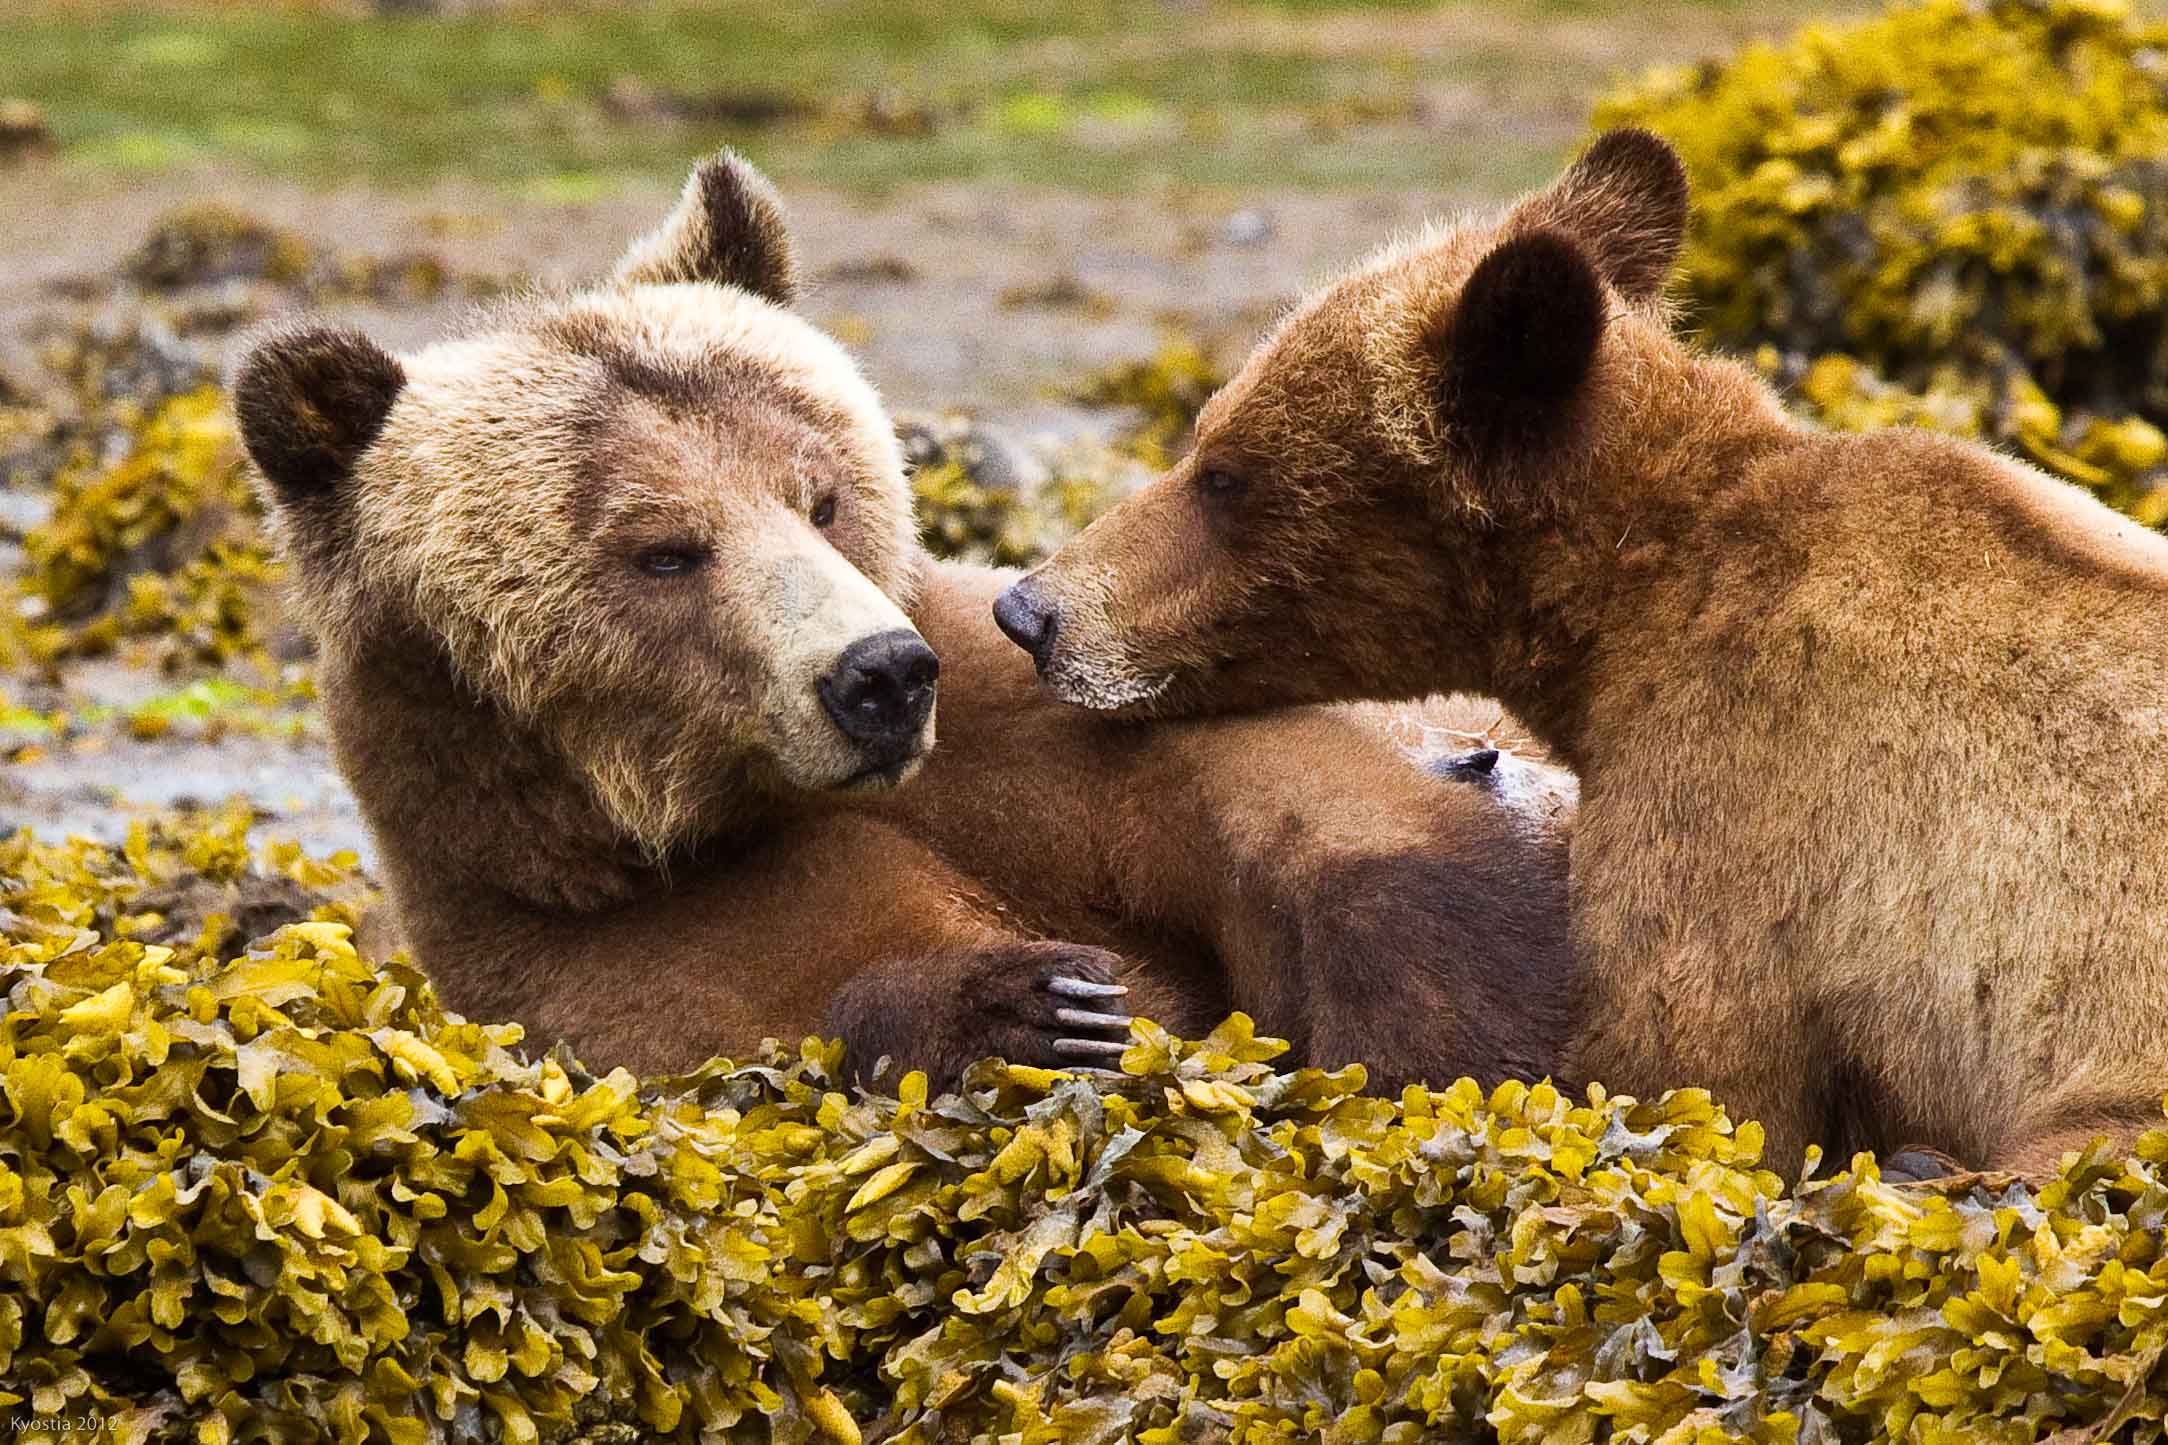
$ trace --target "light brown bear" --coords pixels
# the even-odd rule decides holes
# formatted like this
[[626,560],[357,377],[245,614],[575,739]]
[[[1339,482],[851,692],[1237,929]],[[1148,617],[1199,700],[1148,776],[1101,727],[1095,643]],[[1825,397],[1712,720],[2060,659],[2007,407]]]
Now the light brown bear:
[[1558,182],[1494,219],[1449,226],[1390,249],[1314,294],[1279,326],[1203,413],[1191,454],[1003,597],[997,612],[1061,698],[1153,717],[1464,688],[1496,695],[1581,776],[1582,808],[1570,849],[1574,941],[1592,986],[1570,1073],[1638,1094],[1698,1084],[1768,1127],[1770,1160],[1791,1169],[1810,1140],[1843,1149],[1924,1141],[1973,1164],[2037,1171],[2101,1133],[2122,1138],[2160,1121],[2168,1048],[2168,544],[2071,487],[1980,446],[1914,431],[1832,436],[1795,424],[1752,371],[1676,341],[1661,298],[1687,217],[1685,174],[1663,141],[1629,130],[1600,138]]
[[1381,1080],[1546,1074],[1570,1033],[1563,899],[1566,803],[1511,793],[1472,759],[1473,787],[1426,777],[1373,722],[1321,709],[1223,723],[1135,726],[1054,705],[988,617],[1006,574],[932,562],[919,551],[898,444],[872,390],[836,344],[791,312],[797,269],[775,195],[760,176],[727,155],[697,169],[677,210],[595,288],[495,305],[455,337],[398,359],[350,330],[290,324],[258,340],[236,374],[236,408],[321,655],[321,688],[339,762],[364,809],[405,938],[455,1007],[570,1039],[588,1063],[677,1070],[776,1036],[840,1032],[860,1066],[886,1054],[946,1081],[988,1053],[1036,1065],[1103,1063],[1125,1047],[1129,1009],[1193,1032],[1240,1006],[1316,1060],[1369,1062]]

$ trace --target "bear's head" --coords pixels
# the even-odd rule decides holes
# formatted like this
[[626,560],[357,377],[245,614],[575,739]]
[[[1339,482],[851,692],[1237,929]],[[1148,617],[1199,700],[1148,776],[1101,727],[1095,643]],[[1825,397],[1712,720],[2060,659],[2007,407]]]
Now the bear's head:
[[892,786],[909,775],[933,743],[936,660],[904,615],[919,563],[900,447],[873,391],[841,348],[791,311],[797,271],[776,194],[759,174],[726,152],[696,168],[675,210],[596,287],[490,305],[453,337],[397,358],[358,333],[323,324],[286,324],[254,341],[235,374],[235,408],[304,613],[328,658],[352,659],[394,643],[428,649],[467,695],[551,743],[624,835],[655,854],[726,825],[760,797]]
[[1030,653],[1055,695],[1086,707],[1162,716],[1360,697],[1412,697],[1435,689],[1491,691],[1489,680],[1455,661],[1478,654],[1500,609],[1488,604],[1485,553],[1502,539],[1549,523],[1567,503],[1573,465],[1669,339],[1662,293],[1683,239],[1688,193],[1676,153],[1648,132],[1617,131],[1598,139],[1557,182],[1494,219],[1444,227],[1388,249],[1293,309],[1200,414],[1192,450],[1164,476],[1110,511],[997,602],[996,621]]

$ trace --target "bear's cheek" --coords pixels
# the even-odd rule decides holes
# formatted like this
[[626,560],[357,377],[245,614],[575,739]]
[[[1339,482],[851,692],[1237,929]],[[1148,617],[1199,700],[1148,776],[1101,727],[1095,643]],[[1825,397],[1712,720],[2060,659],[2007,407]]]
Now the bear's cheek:
[[[865,747],[846,736],[822,698],[822,685],[831,681],[853,647],[875,637],[916,631],[896,603],[829,546],[810,536],[805,545],[789,547],[738,574],[742,591],[726,604],[732,626],[758,660],[757,710],[768,750],[786,781],[796,787],[826,791],[863,774],[869,762]],[[918,753],[930,747],[934,721],[929,714],[912,743]]]

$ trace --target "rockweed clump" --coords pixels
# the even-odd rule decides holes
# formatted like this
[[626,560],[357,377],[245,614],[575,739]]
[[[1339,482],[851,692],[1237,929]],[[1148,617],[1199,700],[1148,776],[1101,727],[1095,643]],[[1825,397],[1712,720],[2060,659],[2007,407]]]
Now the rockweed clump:
[[1901,420],[2000,442],[2154,526],[2168,523],[2168,23],[2134,20],[2122,0],[1918,0],[1856,25],[1812,25],[1781,45],[1756,45],[1726,61],[1658,73],[1598,106],[1597,126],[1644,125],[1673,141],[1686,161],[1696,192],[1681,295],[1691,320],[1717,345],[1755,352],[1772,376],[1797,386],[1806,412],[1845,430]]
[[1986,1177],[1922,1193],[1885,1184],[1870,1157],[1788,1192],[1756,1162],[1761,1136],[1692,1089],[1650,1101],[1448,1080],[1386,1100],[1363,1094],[1361,1070],[1283,1072],[1240,1015],[1197,1044],[1138,1023],[1117,1082],[989,1062],[940,1099],[907,1075],[895,1096],[848,1093],[836,1048],[811,1040],[672,1080],[594,1073],[515,1028],[448,1014],[414,970],[356,949],[367,897],[350,859],[249,844],[240,813],[138,828],[121,848],[0,839],[0,1409],[38,1417],[102,1416],[114,1438],[427,1442],[780,1439],[797,1441],[1440,1440],[2040,1441],[2160,1441],[2168,1306],[2168,1128],[2147,1133],[2127,1159],[2096,1148],[2039,1185]]

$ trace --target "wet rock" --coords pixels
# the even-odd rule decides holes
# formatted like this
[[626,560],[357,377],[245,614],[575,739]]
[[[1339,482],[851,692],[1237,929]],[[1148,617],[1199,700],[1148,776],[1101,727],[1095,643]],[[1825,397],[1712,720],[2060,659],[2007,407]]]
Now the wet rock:
[[905,284],[917,279],[920,273],[910,262],[893,254],[885,253],[869,257],[842,261],[829,266],[820,272],[820,280],[848,284]]
[[175,332],[163,318],[138,306],[118,303],[87,314],[48,341],[46,364],[84,401],[98,403],[123,400],[148,405],[215,380],[215,367],[209,357]]
[[57,152],[57,141],[40,107],[27,100],[16,98],[0,99],[0,165],[12,165]]
[[1005,430],[972,418],[954,414],[934,416],[918,414],[901,417],[896,425],[908,462],[915,470],[953,464],[972,485],[988,491],[1011,492],[1043,482],[1047,469]]
[[187,293],[163,308],[163,318],[175,335],[186,338],[222,336],[255,323],[283,304],[283,297],[259,284],[235,277],[223,283]]
[[24,534],[47,523],[53,513],[54,501],[52,493],[45,489],[6,489],[0,489],[0,537],[18,539]]
[[1220,227],[1220,238],[1226,244],[1239,247],[1250,247],[1262,244],[1274,236],[1275,223],[1267,211],[1257,208],[1245,208],[1227,217]]
[[627,74],[614,77],[600,97],[601,108],[614,119],[632,123],[696,122],[759,129],[810,119],[815,108],[803,98],[784,92],[757,88],[731,88],[700,92],[687,92],[653,85],[638,76]]
[[243,943],[261,938],[289,924],[308,920],[316,904],[305,889],[285,875],[252,875],[224,883],[198,874],[143,893],[129,903],[134,913],[158,913],[162,921],[137,936],[146,943],[170,945],[195,942],[214,915],[226,919],[228,940]]

